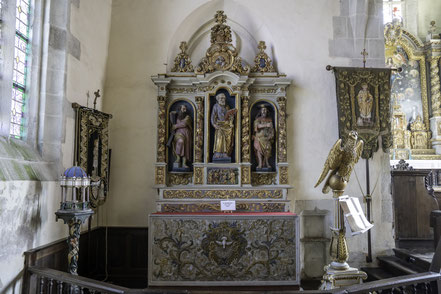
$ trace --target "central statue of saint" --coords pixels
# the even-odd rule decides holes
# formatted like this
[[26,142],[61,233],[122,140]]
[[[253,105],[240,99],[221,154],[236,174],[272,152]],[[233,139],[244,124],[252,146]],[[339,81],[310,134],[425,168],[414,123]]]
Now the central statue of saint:
[[215,130],[214,142],[213,151],[213,161],[218,161],[231,162],[231,154],[233,150],[234,126],[234,118],[237,111],[236,109],[231,109],[226,103],[226,96],[223,92],[216,95],[216,99],[217,103],[213,107],[211,115],[211,123]]

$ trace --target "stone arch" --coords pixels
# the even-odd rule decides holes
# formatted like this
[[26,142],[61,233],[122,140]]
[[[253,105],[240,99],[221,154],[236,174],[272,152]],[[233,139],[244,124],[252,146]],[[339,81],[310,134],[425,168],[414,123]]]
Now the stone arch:
[[192,61],[193,66],[196,67],[201,59],[205,56],[206,49],[210,46],[210,32],[211,28],[214,24],[214,14],[219,10],[223,10],[228,17],[227,24],[231,27],[233,34],[233,44],[238,50],[241,57],[246,64],[254,65],[254,58],[258,51],[257,47],[260,40],[265,41],[268,48],[266,52],[275,64],[273,40],[267,27],[263,22],[261,12],[256,11],[252,11],[233,0],[214,0],[200,6],[187,16],[178,27],[172,37],[168,48],[167,57],[167,72],[170,72],[174,64],[174,59],[180,51],[179,48],[180,41],[186,41],[188,45],[188,53]]

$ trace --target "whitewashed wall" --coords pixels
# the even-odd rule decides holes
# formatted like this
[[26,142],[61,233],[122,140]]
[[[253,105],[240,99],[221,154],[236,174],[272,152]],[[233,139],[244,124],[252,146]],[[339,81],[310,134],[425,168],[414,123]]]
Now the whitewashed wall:
[[[53,125],[46,126],[50,130],[61,128],[61,137],[57,136],[53,139],[61,143],[61,158],[57,158],[58,164],[50,164],[42,163],[43,166],[52,166],[42,177],[42,181],[34,181],[25,176],[25,180],[12,179],[6,176],[6,180],[0,182],[0,293],[20,293],[24,261],[23,252],[32,248],[46,244],[67,236],[67,226],[61,221],[55,222],[55,211],[59,208],[60,190],[58,182],[53,180],[56,174],[60,174],[62,170],[72,165],[73,152],[74,114],[70,106],[71,102],[77,102],[86,106],[86,92],[91,90],[91,99],[96,89],[103,89],[110,27],[111,0],[77,1],[67,1],[71,7],[60,7],[58,0],[51,7],[49,21],[52,26],[59,28],[59,24],[67,21],[67,36],[64,40],[56,39],[51,39],[52,44],[61,44],[55,51],[51,51],[53,59],[57,58],[62,61],[56,65],[51,64],[43,66],[43,70],[54,71],[61,79],[47,81],[47,86],[42,89],[41,99],[46,103],[46,111],[61,111],[62,118],[59,122],[61,126]],[[9,146],[1,145],[0,150],[0,167],[4,167],[8,158],[2,158]],[[55,96],[51,91],[51,86],[60,90]],[[30,159],[34,162],[43,160],[37,156]],[[63,68],[63,59],[68,61]],[[71,14],[65,15],[66,10]],[[97,106],[100,108],[101,100]],[[46,25],[45,30],[50,27]]]

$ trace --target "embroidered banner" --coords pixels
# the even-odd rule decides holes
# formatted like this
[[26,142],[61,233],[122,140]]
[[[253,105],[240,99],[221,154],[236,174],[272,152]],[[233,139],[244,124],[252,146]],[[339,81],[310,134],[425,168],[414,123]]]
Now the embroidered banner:
[[336,81],[336,90],[339,124],[339,136],[345,142],[350,131],[354,130],[358,132],[358,135],[364,142],[362,157],[366,159],[372,157],[373,153],[378,150],[378,137],[382,136],[382,149],[387,152],[392,143],[391,132],[390,97],[390,82],[391,70],[386,68],[362,68],[340,67],[333,67]]

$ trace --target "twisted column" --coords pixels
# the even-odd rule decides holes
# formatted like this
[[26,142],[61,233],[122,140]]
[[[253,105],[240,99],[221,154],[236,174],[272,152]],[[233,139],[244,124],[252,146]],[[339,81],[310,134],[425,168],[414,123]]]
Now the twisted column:
[[69,230],[69,234],[67,242],[68,242],[68,265],[69,273],[73,275],[78,275],[77,270],[78,266],[79,248],[80,229],[82,221],[79,219],[74,218],[68,222]]
[[204,97],[200,96],[199,96],[197,97],[196,98],[197,109],[196,122],[196,127],[195,148],[195,161],[193,162],[203,162],[203,145],[204,133],[203,135],[204,129]]
[[287,137],[286,130],[286,97],[281,96],[277,99],[279,107],[278,124],[278,131],[279,135],[278,142],[278,162],[287,162],[287,140],[286,135]]
[[250,162],[250,130],[249,109],[249,96],[242,96],[242,109],[241,130],[242,140],[241,144],[242,158],[241,162]]
[[441,116],[441,100],[440,85],[439,68],[439,64],[440,56],[436,56],[438,57],[433,57],[430,62],[430,77],[431,91],[432,113],[433,116]]

